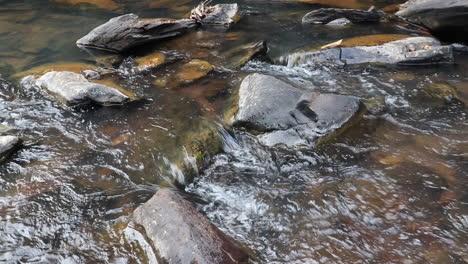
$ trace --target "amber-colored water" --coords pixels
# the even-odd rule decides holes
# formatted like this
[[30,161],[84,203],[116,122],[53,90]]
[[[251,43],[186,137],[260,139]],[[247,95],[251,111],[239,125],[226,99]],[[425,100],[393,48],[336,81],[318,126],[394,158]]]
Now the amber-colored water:
[[[267,39],[273,59],[302,47],[315,47],[341,39],[373,35],[409,33],[388,23],[335,29],[299,24],[301,16],[320,5],[279,1],[239,1],[244,17],[230,29],[206,29],[125,55],[118,71],[105,80],[137,94],[146,100],[120,107],[95,107],[71,109],[55,102],[49,95],[37,90],[24,90],[18,84],[18,78],[25,70],[41,71],[48,67],[79,71],[87,65],[96,65],[97,56],[79,50],[73,43],[94,27],[119,14],[134,12],[144,17],[182,17],[199,2],[146,0],[132,1],[16,1],[0,0],[0,134],[17,134],[25,139],[25,146],[6,163],[0,165],[0,263],[149,263],[151,247],[146,244],[142,235],[124,228],[134,209],[146,201],[161,187],[182,186],[201,201],[200,210],[224,232],[252,249],[258,263],[468,263],[468,191],[468,126],[466,105],[468,93],[468,55],[459,53],[455,66],[412,68],[386,68],[371,66],[349,69],[326,69],[310,70],[253,62],[234,72],[222,70],[223,56],[232,48],[256,41]],[[378,96],[383,97],[388,108],[381,114],[367,116],[358,124],[320,148],[293,153],[282,150],[267,150],[244,134],[233,131],[224,134],[225,153],[214,158],[215,163],[189,185],[179,167],[184,145],[196,131],[222,121],[223,105],[248,72],[264,72],[324,91],[370,98]],[[187,83],[176,77],[188,62],[195,59],[209,62],[215,68],[206,77]],[[153,52],[165,51],[164,61],[180,58],[140,74],[134,70],[139,57],[163,58]],[[449,101],[428,94],[428,86],[456,88],[456,100]],[[363,8],[388,6],[396,1],[342,1]],[[185,71],[190,78],[200,71]],[[338,1],[312,1],[334,5]]]

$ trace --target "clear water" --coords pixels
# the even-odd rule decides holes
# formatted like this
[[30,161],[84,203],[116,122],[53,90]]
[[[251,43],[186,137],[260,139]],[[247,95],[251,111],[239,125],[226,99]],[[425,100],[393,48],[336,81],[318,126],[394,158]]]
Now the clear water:
[[[222,110],[226,100],[248,72],[261,72],[287,78],[313,89],[368,98],[382,96],[388,107],[383,114],[366,116],[361,122],[321,148],[292,153],[282,149],[270,150],[261,147],[249,136],[238,132],[219,130],[224,137],[224,153],[215,157],[212,165],[185,188],[198,201],[200,210],[227,234],[252,248],[258,263],[468,263],[468,191],[468,125],[466,104],[468,95],[468,55],[456,54],[457,64],[453,66],[415,68],[367,67],[351,69],[305,69],[251,62],[237,72],[218,71],[191,85],[160,88],[152,84],[154,79],[174,74],[177,63],[140,76],[130,72],[133,54],[124,63],[117,79],[120,85],[146,98],[143,102],[120,107],[95,107],[73,110],[56,103],[43,92],[20,89],[13,75],[37,66],[50,63],[93,63],[93,56],[76,48],[74,42],[94,27],[117,15],[132,12],[144,17],[181,17],[199,2],[188,1],[114,1],[117,7],[110,10],[83,5],[75,6],[47,0],[25,1],[0,0],[0,133],[22,135],[26,146],[0,167],[0,263],[150,263],[152,255],[142,236],[125,228],[134,209],[146,201],[161,187],[175,187],[175,182],[184,183],[184,176],[176,164],[183,154],[183,145],[190,132],[222,120]],[[331,30],[320,26],[300,26],[301,15],[320,6],[277,1],[239,1],[244,18],[228,30],[207,29],[137,51],[136,55],[146,54],[150,49],[172,51],[186,59],[199,57],[218,64],[221,51],[252,41],[267,39],[273,59],[304,46],[319,46],[339,39],[374,34],[409,34],[389,23]],[[433,82],[457,86],[460,102],[428,97],[424,89]],[[396,1],[348,1],[354,5],[383,7]],[[202,49],[194,42],[210,42],[217,48]]]

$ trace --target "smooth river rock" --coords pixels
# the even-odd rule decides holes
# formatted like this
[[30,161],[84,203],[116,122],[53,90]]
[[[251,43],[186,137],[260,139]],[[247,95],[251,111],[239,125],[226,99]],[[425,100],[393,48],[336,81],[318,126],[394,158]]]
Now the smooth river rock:
[[7,158],[20,146],[22,141],[19,137],[13,136],[0,136],[0,162],[2,162]]
[[295,52],[280,60],[289,66],[306,66],[311,67],[324,66],[335,66],[354,65],[371,63],[380,64],[409,65],[451,64],[454,64],[453,47],[449,45],[443,47],[438,40],[428,37],[411,37],[375,46],[340,47],[310,52]]
[[233,244],[222,232],[209,222],[207,218],[197,211],[192,204],[173,191],[168,189],[161,189],[147,202],[135,210],[133,216],[132,223],[143,228],[147,237],[153,245],[156,250],[158,255],[163,259],[164,263],[179,264],[197,263],[210,264],[219,264],[248,263],[249,256],[242,250]]
[[238,111],[232,118],[231,123],[234,127],[242,128],[257,135],[261,143],[267,146],[284,145],[289,147],[304,146],[310,147],[341,129],[345,127],[347,123],[354,119],[360,111],[360,100],[356,97],[333,94],[321,94],[308,90],[298,88],[273,76],[255,73],[246,77],[242,82],[239,90]]
[[177,20],[167,19],[140,19],[136,14],[128,14],[110,19],[108,22],[94,29],[76,42],[77,46],[81,48],[87,48],[105,50],[115,52],[122,52],[143,44],[155,41],[169,38],[177,36],[197,26],[196,20],[190,19],[181,19]]
[[357,9],[350,9],[328,8],[322,8],[310,12],[305,15],[302,19],[302,24],[327,24],[335,20],[344,18],[354,23],[379,22],[384,16],[385,18],[385,13],[380,11],[374,10],[368,11]]
[[61,100],[70,105],[82,104],[91,102],[103,105],[122,104],[131,100],[132,95],[130,97],[117,89],[104,85],[88,81],[82,74],[64,71],[51,71],[38,78],[32,75],[22,78],[21,85],[25,87],[32,85],[45,89],[54,95],[58,96]]
[[468,39],[468,0],[410,0],[400,6],[400,11],[397,12],[396,15],[411,22],[422,25],[427,28],[436,35],[448,40],[467,41]]

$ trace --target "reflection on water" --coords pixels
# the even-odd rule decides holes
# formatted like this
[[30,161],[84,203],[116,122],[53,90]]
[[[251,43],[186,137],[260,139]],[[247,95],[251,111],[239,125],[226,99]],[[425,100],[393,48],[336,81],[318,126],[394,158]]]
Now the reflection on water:
[[[387,23],[380,25],[358,25],[352,28],[332,30],[317,26],[302,27],[298,22],[301,15],[319,6],[275,1],[240,1],[245,17],[228,31],[222,29],[204,30],[157,45],[152,45],[125,57],[123,63],[111,72],[109,80],[145,98],[140,102],[120,107],[95,107],[70,109],[54,101],[41,91],[20,89],[14,74],[49,63],[102,64],[102,59],[78,50],[73,43],[92,28],[119,14],[134,12],[143,17],[180,17],[199,2],[154,0],[126,1],[0,1],[0,134],[17,134],[25,139],[25,147],[0,167],[0,263],[152,263],[155,258],[139,232],[126,228],[128,217],[138,205],[148,200],[158,188],[183,184],[185,179],[178,163],[183,156],[183,147],[194,131],[211,122],[221,122],[225,101],[248,72],[262,72],[289,78],[298,85],[313,87],[318,91],[348,94],[364,98],[383,97],[387,108],[382,114],[366,116],[358,125],[319,149],[292,153],[283,149],[268,150],[259,145],[253,138],[240,132],[219,130],[223,136],[225,153],[215,157],[213,163],[186,189],[207,201],[199,208],[221,229],[254,250],[261,263],[468,263],[467,239],[468,221],[467,215],[468,127],[466,106],[468,91],[468,56],[457,55],[457,65],[419,69],[402,69],[371,67],[351,69],[318,69],[290,68],[253,61],[235,73],[222,68],[223,55],[235,46],[267,39],[273,59],[303,46],[316,47],[339,39],[377,34],[409,34]],[[182,84],[172,79],[185,63],[193,59],[207,60],[216,68],[207,76],[190,84]],[[150,71],[133,72],[137,57],[151,54],[155,51],[163,51],[167,62]],[[454,87],[457,93],[452,100],[427,93],[432,84]],[[397,1],[341,1],[354,5],[383,7]]]

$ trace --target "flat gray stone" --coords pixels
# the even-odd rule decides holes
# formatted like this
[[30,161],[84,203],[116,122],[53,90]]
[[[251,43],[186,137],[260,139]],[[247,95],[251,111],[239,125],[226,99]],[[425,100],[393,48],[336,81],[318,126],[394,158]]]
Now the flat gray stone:
[[194,208],[192,204],[184,199],[177,193],[168,189],[161,189],[147,202],[135,210],[132,220],[132,223],[143,228],[147,236],[161,258],[167,263],[175,264],[196,263],[213,264],[224,263],[228,264],[239,263],[248,263],[248,255],[237,247],[200,213]]
[[256,133],[259,139],[264,145],[273,146],[280,144],[292,147],[303,145],[310,147],[320,138],[328,135],[341,128],[359,112],[360,106],[360,100],[356,97],[332,94],[321,94],[298,88],[272,76],[255,73],[246,77],[241,84],[239,91],[238,111],[231,122],[234,127],[242,128]]
[[387,43],[377,46],[363,46],[335,48],[322,50],[313,52],[295,52],[282,59],[282,63],[286,64],[291,67],[294,66],[312,67],[327,66],[334,66],[353,65],[373,63],[380,64],[409,65],[451,64],[454,64],[453,49],[452,45],[442,46],[438,40],[428,37],[412,37]]
[[128,96],[116,89],[108,86],[88,81],[83,75],[71,72],[61,71],[54,71],[46,73],[36,80],[33,76],[26,76],[21,82],[23,86],[32,85],[45,89],[54,95],[60,98],[61,100],[70,105],[82,104],[91,102],[103,105],[122,104],[130,100]]
[[159,40],[166,39],[180,35],[197,26],[196,20],[190,19],[182,19],[178,20],[164,19],[140,19],[136,14],[128,14],[113,18],[104,24],[94,29],[76,42],[77,46],[81,48],[87,48],[105,50],[115,52],[122,52],[137,46],[147,43]]

